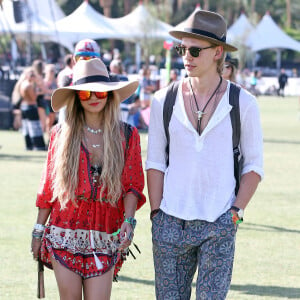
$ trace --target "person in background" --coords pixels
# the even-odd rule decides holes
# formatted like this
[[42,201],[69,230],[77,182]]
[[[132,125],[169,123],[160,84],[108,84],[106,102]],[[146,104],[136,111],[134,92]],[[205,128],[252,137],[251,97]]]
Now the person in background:
[[151,70],[147,67],[145,65],[141,71],[140,88],[139,96],[141,103],[141,108],[144,109],[150,107],[152,94],[155,90],[155,85],[151,79]]
[[[237,195],[235,193],[236,183],[234,172],[232,129],[230,113],[232,107],[229,103],[229,93],[230,83],[222,78],[223,66],[226,52],[237,51],[235,47],[226,42],[227,27],[223,16],[213,12],[200,10],[189,17],[184,30],[170,31],[172,36],[182,42],[176,49],[182,58],[187,76],[180,81],[174,106],[170,108],[172,114],[168,128],[170,140],[168,144],[164,124],[164,105],[167,93],[167,87],[155,93],[151,107],[151,117],[148,134],[148,149],[146,165],[149,198],[151,209],[153,253],[155,272],[155,282],[156,298],[160,300],[171,299],[190,299],[194,273],[198,270],[195,299],[212,299],[225,300],[230,286],[234,256],[236,231],[243,218],[243,213],[263,176],[263,141],[258,106],[255,97],[242,88],[239,99],[241,128],[240,147],[243,158],[241,182]],[[165,151],[169,145],[168,155]]]
[[[78,42],[75,47],[74,54],[70,54],[66,56],[66,66],[65,71],[63,70],[58,74],[57,83],[58,87],[62,87],[69,86],[72,82],[73,71],[72,70],[74,65],[80,60],[88,60],[94,58],[100,58],[100,49],[98,45],[94,40],[90,39],[83,39]],[[65,112],[63,107],[59,113],[59,123],[63,123],[65,116]]]
[[284,97],[285,96],[284,93],[285,86],[288,84],[288,77],[285,71],[286,70],[282,68],[280,72],[280,74],[278,78],[279,88],[277,91],[278,96]]
[[51,106],[51,96],[53,91],[57,88],[56,73],[56,69],[54,64],[48,64],[45,66],[45,70],[44,83],[46,87],[46,92],[44,96],[46,111],[47,118],[46,119],[46,131],[50,138],[50,131],[56,120],[56,114],[53,110]]
[[61,107],[66,106],[66,117],[64,122],[55,126],[52,131],[46,166],[41,181],[36,203],[39,210],[32,234],[32,251],[34,259],[39,259],[48,267],[54,270],[61,299],[82,299],[82,292],[85,299],[110,299],[113,278],[117,276],[133,239],[136,224],[135,213],[146,201],[143,193],[144,181],[141,156],[140,139],[137,129],[129,126],[119,120],[119,103],[133,94],[138,85],[138,81],[116,82],[110,81],[106,66],[99,58],[88,60],[79,60],[74,67],[72,86],[56,89],[52,95],[52,106],[54,111],[58,111]]
[[237,78],[236,78],[238,67],[238,59],[234,58],[232,58],[228,53],[225,58],[225,61],[222,75],[223,79],[228,80],[235,83],[237,82]]
[[18,85],[19,92],[22,99],[20,107],[22,115],[22,130],[25,140],[26,150],[46,150],[46,146],[44,141],[43,132],[40,121],[38,111],[37,97],[36,88],[36,73],[32,67],[29,67],[24,70],[24,76],[21,76],[23,79]]
[[179,80],[178,77],[178,71],[175,69],[171,69],[170,74],[170,79],[168,84],[172,84],[170,83],[175,82]]
[[57,78],[57,86],[60,87],[68,86],[71,82],[72,81],[71,79],[72,71],[74,64],[73,55],[71,54],[67,54],[64,59],[64,63],[65,67],[58,73]]
[[36,76],[35,84],[36,86],[37,102],[39,118],[40,120],[43,132],[46,132],[46,118],[47,120],[46,111],[46,107],[45,103],[44,96],[47,90],[47,89],[44,82],[44,63],[42,60],[38,59],[33,61],[32,66],[35,72]]

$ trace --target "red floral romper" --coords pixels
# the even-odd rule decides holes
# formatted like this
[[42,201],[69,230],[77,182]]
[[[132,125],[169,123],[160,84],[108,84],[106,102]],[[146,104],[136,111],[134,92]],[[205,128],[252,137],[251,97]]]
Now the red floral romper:
[[[57,130],[53,130],[50,141],[46,167],[41,180],[39,191],[37,197],[36,206],[40,208],[51,208],[49,220],[43,237],[40,256],[43,263],[48,267],[52,269],[51,260],[51,256],[63,265],[81,276],[85,279],[103,274],[115,266],[114,276],[115,278],[122,265],[124,258],[124,253],[119,253],[117,249],[120,243],[118,236],[111,235],[120,228],[124,220],[124,209],[123,198],[128,193],[134,193],[138,198],[137,210],[145,203],[145,197],[142,192],[144,187],[144,176],[141,158],[140,138],[136,128],[132,128],[132,132],[129,141],[125,157],[125,163],[122,175],[123,193],[114,208],[107,200],[105,191],[100,201],[99,194],[101,187],[95,187],[92,181],[90,160],[88,151],[82,143],[80,149],[79,183],[75,193],[77,197],[76,201],[77,207],[70,200],[67,204],[66,208],[62,210],[58,201],[51,202],[52,196],[51,183],[51,163],[54,152],[53,141],[55,137]],[[126,147],[124,142],[124,154]]]

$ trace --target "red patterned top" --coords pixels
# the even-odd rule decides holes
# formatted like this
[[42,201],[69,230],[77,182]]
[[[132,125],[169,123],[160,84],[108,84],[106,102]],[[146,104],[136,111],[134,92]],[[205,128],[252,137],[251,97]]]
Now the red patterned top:
[[55,258],[68,268],[85,278],[101,275],[115,265],[115,276],[120,269],[124,255],[116,250],[120,244],[118,236],[111,235],[121,227],[124,220],[124,205],[123,201],[124,197],[127,193],[134,193],[138,198],[137,210],[145,203],[145,197],[142,192],[144,187],[144,176],[141,157],[140,138],[136,128],[132,128],[132,132],[129,141],[126,151],[125,140],[123,144],[125,156],[125,163],[122,175],[123,192],[115,207],[110,204],[106,198],[107,193],[104,191],[102,198],[99,201],[99,194],[101,186],[94,186],[92,181],[90,159],[88,150],[81,143],[80,152],[79,179],[78,186],[75,192],[76,196],[76,206],[70,201],[67,203],[66,208],[62,210],[58,201],[51,202],[52,196],[51,163],[54,152],[53,141],[57,133],[57,129],[52,131],[49,147],[46,167],[41,180],[39,191],[37,197],[36,206],[40,208],[51,208],[51,212],[42,242],[41,253],[41,260],[51,269],[51,257]]

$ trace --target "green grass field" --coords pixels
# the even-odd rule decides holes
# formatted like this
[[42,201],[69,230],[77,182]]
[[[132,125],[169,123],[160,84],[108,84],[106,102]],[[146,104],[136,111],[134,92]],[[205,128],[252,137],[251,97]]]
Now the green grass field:
[[[300,149],[300,115],[298,99],[294,97],[279,98],[259,97],[259,103],[264,134],[265,177],[245,212],[245,222],[239,227],[236,245],[236,256],[231,289],[227,298],[231,300],[260,299],[300,299]],[[24,142],[21,133],[12,131],[0,131],[0,195],[0,279],[0,300],[36,299],[37,279],[37,266],[30,253],[31,231],[36,218],[35,197],[46,153],[40,152],[24,152]],[[119,282],[113,284],[112,300],[151,300],[155,299],[154,292],[154,273],[152,261],[151,237],[149,215],[149,204],[147,203],[137,214],[138,223],[135,236],[135,240],[142,252],[135,260],[130,256],[120,273]],[[45,269],[45,279],[46,299],[53,300],[59,299],[53,272]],[[147,135],[141,134],[143,157],[145,162]],[[196,299],[193,290],[192,299]]]

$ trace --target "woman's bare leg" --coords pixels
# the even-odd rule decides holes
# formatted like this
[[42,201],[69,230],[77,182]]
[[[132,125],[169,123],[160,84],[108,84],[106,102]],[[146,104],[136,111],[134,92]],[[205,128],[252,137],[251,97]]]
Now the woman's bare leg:
[[87,300],[109,300],[111,295],[112,281],[113,280],[114,268],[111,269],[111,270],[104,274],[100,276],[90,278],[83,281],[84,291],[84,299]]
[[60,297],[61,300],[81,300],[82,298],[82,279],[79,275],[63,266],[53,258],[51,260],[56,279],[59,291]]

